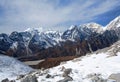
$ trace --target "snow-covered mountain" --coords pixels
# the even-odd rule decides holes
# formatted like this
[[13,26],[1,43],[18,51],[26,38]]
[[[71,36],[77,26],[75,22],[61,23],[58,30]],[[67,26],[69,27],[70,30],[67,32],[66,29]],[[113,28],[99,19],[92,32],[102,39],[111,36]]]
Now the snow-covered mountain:
[[92,32],[101,33],[103,32],[103,29],[104,27],[96,23],[92,22],[93,23],[89,23],[81,25],[81,26],[85,28],[85,27],[91,30]]
[[62,38],[64,39],[73,41],[78,40],[82,40],[88,37],[92,34],[97,33],[102,33],[103,31],[103,26],[100,25],[95,23],[86,23],[88,24],[84,24],[79,26],[75,26],[73,25],[67,30],[63,33]]
[[115,30],[119,28],[120,30],[120,16],[117,17],[110,22],[106,27],[107,30]]
[[75,41],[75,39],[83,39],[85,35],[81,32],[80,31],[78,27],[79,26],[76,26],[72,25],[69,29],[64,32],[62,36],[62,39],[68,40]]
[[61,63],[59,66],[51,68],[45,70],[41,70],[37,71],[30,75],[28,75],[27,74],[27,78],[25,77],[22,79],[20,80],[28,80],[28,77],[33,76],[37,77],[38,82],[120,82],[120,78],[119,80],[120,74],[120,45],[120,41],[118,41],[111,46],[97,51],[92,53],[93,54],[88,54],[85,56],[80,57],[70,61]]
[[13,42],[9,37],[8,35],[3,33],[4,34],[0,34],[0,51],[1,53],[5,53],[10,47],[13,43]]
[[114,30],[119,38],[120,38],[120,16],[117,17],[110,22],[105,28],[107,29],[105,30]]
[[38,27],[36,28],[29,28],[24,31],[27,32],[28,32],[32,34],[32,35],[40,33],[39,34],[43,31],[43,28],[42,27]]
[[[62,32],[56,31],[43,31],[41,27],[39,28],[29,28],[23,32],[13,32],[9,35],[5,34],[0,34],[0,53],[10,55],[16,57],[24,57],[32,55],[40,52],[51,47],[59,46],[60,47],[64,46],[69,41],[74,42],[72,43],[79,41],[81,42],[84,41],[90,42],[92,46],[93,43],[91,43],[91,39],[95,40],[94,43],[94,44],[97,44],[97,42],[101,43],[98,45],[102,47],[99,47],[102,48],[109,46],[112,42],[113,43],[118,40],[118,37],[120,40],[120,30],[119,26],[120,22],[120,16],[111,21],[106,27],[105,27],[102,26],[96,23],[90,23],[84,24],[79,26],[73,25],[68,29],[61,33]],[[96,45],[95,45],[93,50],[97,50],[98,48]],[[103,45],[101,44],[110,44],[108,45]],[[88,44],[89,43],[85,44],[84,45],[88,45]],[[104,27],[105,28],[107,29],[105,31]],[[86,47],[86,48],[88,51],[87,46]],[[113,40],[110,40],[111,39]]]
[[[96,23],[86,23],[88,24],[84,24],[79,26],[74,25],[70,26],[70,28],[62,33],[57,31],[42,31],[42,28],[31,28],[33,29],[28,28],[28,29],[24,31],[27,32],[34,34],[33,35],[37,34],[41,36],[38,36],[43,38],[44,40],[46,36],[48,39],[45,40],[51,39],[55,41],[52,42],[56,45],[60,41],[70,40],[73,41],[78,38],[79,40],[81,38],[82,40],[82,37],[85,37],[90,35],[95,32],[97,33],[101,33],[103,30],[103,26],[100,25]],[[44,36],[41,35],[45,34],[44,35]]]
[[1,82],[1,80],[8,78],[14,78],[20,75],[26,74],[34,70],[21,62],[11,57],[10,57],[0,54],[0,82]]

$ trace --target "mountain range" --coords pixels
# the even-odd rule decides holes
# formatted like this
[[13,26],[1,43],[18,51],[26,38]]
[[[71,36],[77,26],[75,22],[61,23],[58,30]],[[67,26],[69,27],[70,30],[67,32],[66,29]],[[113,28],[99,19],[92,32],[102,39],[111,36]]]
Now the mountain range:
[[120,16],[118,16],[107,25],[105,27],[96,23],[89,23],[77,26],[75,25],[73,25],[68,29],[63,32],[55,31],[42,31],[41,28],[29,28],[23,32],[19,32],[15,31],[10,34],[6,34],[4,33],[0,34],[0,53],[3,54],[10,56],[15,57],[21,60],[32,60],[48,58],[54,57],[69,56],[73,56],[73,55],[77,56],[81,56],[87,54],[85,53],[90,53],[99,49],[101,49],[109,46],[120,39]]

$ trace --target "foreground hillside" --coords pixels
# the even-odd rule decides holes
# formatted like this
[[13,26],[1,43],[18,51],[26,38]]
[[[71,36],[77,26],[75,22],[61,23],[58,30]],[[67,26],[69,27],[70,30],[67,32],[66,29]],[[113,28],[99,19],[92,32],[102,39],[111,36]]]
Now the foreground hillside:
[[[55,67],[51,68],[45,69],[42,68],[33,72],[31,72],[32,70],[31,68],[27,66],[13,58],[6,56],[1,55],[0,58],[0,80],[7,78],[10,80],[14,80],[16,82],[69,82],[67,81],[72,82],[120,82],[120,78],[119,80],[120,74],[120,41],[118,41],[111,46],[86,55],[87,56],[81,56],[83,57],[76,58],[67,62],[63,62],[59,65]],[[3,81],[1,82],[5,82],[7,81]],[[44,62],[43,65],[45,65]],[[28,73],[30,74],[25,74]],[[42,65],[41,63],[40,65]],[[48,62],[49,64],[49,61]]]
[[[100,50],[97,54],[95,53],[85,56],[78,58],[72,61],[69,61],[65,64],[61,64],[60,66],[53,68],[49,69],[46,75],[42,76],[39,77],[39,81],[41,82],[44,78],[45,81],[45,82],[49,81],[51,82],[56,81],[54,82],[64,79],[64,77],[62,77],[63,73],[63,71],[60,71],[64,68],[63,67],[66,69],[71,69],[71,72],[69,76],[72,78],[72,82],[95,82],[93,81],[90,80],[96,77],[94,76],[96,76],[105,80],[106,79],[110,78],[110,75],[114,73],[115,74],[120,73],[120,51],[119,53],[120,49],[120,46],[118,44],[120,43],[116,43],[116,45],[114,45],[108,49],[106,53],[101,51]],[[51,74],[51,78],[53,76],[55,76],[54,79],[50,78],[45,80],[47,74]],[[98,81],[94,81],[96,82]],[[101,80],[100,82],[102,82]],[[118,80],[117,82],[119,82]]]
[[[98,54],[93,54],[92,56],[84,57],[82,58],[84,59],[79,58],[75,60],[67,62],[66,64],[63,64],[54,68],[49,69],[43,72],[44,75],[40,75],[38,79],[39,81],[40,82],[58,82],[56,81],[63,82],[61,81],[59,80],[65,80],[65,79],[70,81],[72,82],[94,82],[94,81],[91,80],[95,78],[99,78],[105,80],[109,78],[111,74],[116,74],[120,73],[120,60],[119,62],[120,57],[120,53],[116,54],[119,56],[109,57],[104,53],[100,53]],[[71,72],[68,76],[64,76],[64,74],[65,70],[70,70],[71,68]],[[51,76],[47,79],[46,80],[46,76],[49,74]],[[62,81],[65,82],[67,81]],[[65,69],[63,69],[64,67]],[[95,82],[96,82],[98,81],[95,81]],[[100,82],[102,82],[101,80]]]
[[2,79],[9,78],[14,78],[20,75],[26,74],[30,72],[31,71],[33,71],[33,69],[27,66],[21,62],[11,57],[5,56],[0,54],[0,82],[1,82]]
[[[111,46],[107,48],[94,52],[91,54],[77,58],[73,60],[66,62],[60,63],[62,64],[56,67],[51,68],[44,70],[39,70],[30,74],[25,76],[25,77],[18,80],[16,81],[21,82],[37,82],[38,79],[38,82],[70,82],[120,82],[120,78],[119,80],[120,74],[120,45],[120,41],[118,41]],[[30,80],[31,78],[32,77],[32,80]],[[34,78],[33,77],[36,77],[36,79]],[[37,81],[32,81],[35,80]]]

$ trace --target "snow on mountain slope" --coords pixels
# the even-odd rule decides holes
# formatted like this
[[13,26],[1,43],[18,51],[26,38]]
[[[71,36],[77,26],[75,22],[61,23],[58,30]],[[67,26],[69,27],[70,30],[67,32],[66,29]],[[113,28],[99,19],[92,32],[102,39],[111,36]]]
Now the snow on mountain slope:
[[[4,34],[0,34],[0,53],[4,53],[2,54],[8,53],[6,54],[13,55],[14,53],[14,57],[23,57],[27,55],[28,56],[34,54],[39,53],[39,51],[43,50],[50,47],[65,45],[68,41],[73,41],[73,43],[79,41],[84,41],[88,40],[88,42],[90,38],[94,38],[94,40],[97,39],[96,44],[98,40],[99,42],[99,43],[103,43],[110,44],[116,41],[117,38],[120,39],[120,28],[115,30],[105,30],[105,28],[103,30],[103,26],[100,25],[95,23],[89,23],[78,26],[74,25],[73,25],[68,29],[61,33],[62,32],[56,31],[43,31],[42,28],[29,28],[24,32],[17,32],[15,31],[10,34],[11,35]],[[114,29],[119,27],[120,20],[120,17],[115,18],[110,24],[105,27],[107,27],[106,29],[110,29],[108,28]],[[104,47],[108,46],[107,45],[103,46],[100,44],[101,48]],[[94,46],[96,47],[95,51],[97,48],[97,46]],[[111,36],[112,35],[114,36]],[[110,39],[112,40],[109,40]]]
[[[45,32],[46,36],[55,41],[56,41],[56,43],[59,43],[61,41],[65,41],[61,39],[62,32],[56,31],[47,31]],[[56,45],[57,44],[55,44],[55,45]]]
[[84,24],[79,26],[73,25],[67,30],[63,33],[62,38],[62,39],[74,41],[79,39],[82,40],[88,37],[92,34],[97,33],[103,33],[103,26],[100,25],[96,23],[86,23],[88,24]]
[[30,33],[34,36],[38,38],[39,38],[38,41],[39,42],[45,42],[46,44],[45,48],[51,47],[57,44],[61,41],[62,41],[61,37],[61,33],[57,31],[43,31],[43,29],[41,28],[27,28],[29,29],[25,30],[25,32],[29,32]]
[[13,78],[18,76],[19,75],[29,73],[31,71],[32,71],[34,70],[21,62],[13,58],[6,56],[0,54],[0,82],[1,82],[2,79],[9,78]]
[[114,30],[120,28],[120,16],[117,17],[110,22],[106,27],[107,30]]
[[80,32],[77,26],[73,25],[69,28],[69,29],[64,32],[63,33],[62,37],[61,35],[62,39],[67,40],[75,41],[75,39],[83,37],[82,36],[82,32]]
[[30,32],[32,35],[37,34],[41,34],[39,33],[43,32],[43,28],[42,27],[39,27],[35,28],[29,28],[24,31],[26,32]]
[[[42,71],[42,70],[38,72],[36,72],[36,76],[39,77],[38,80],[39,82],[69,82],[64,79],[68,79],[72,81],[68,81],[71,82],[118,82],[120,81],[115,81],[115,79],[111,79],[110,77],[111,74],[116,74],[120,73],[120,41],[117,42],[113,45],[110,47],[100,50],[96,52],[94,52],[91,54],[81,57],[75,59],[70,61],[61,63],[61,65],[59,65],[59,66],[48,69]],[[71,73],[66,77],[64,77],[65,69],[69,70],[69,72],[71,68]],[[96,79],[100,81],[95,81]],[[108,79],[109,77],[110,79]]]
[[96,23],[92,22],[93,23],[89,23],[81,25],[81,26],[89,28],[92,32],[96,32],[99,33],[103,32],[103,26],[100,25]]
[[78,26],[74,25],[70,26],[71,27],[62,33],[61,33],[57,31],[43,31],[42,28],[36,28],[30,29],[32,28],[28,28],[25,32],[29,32],[33,34],[37,34],[41,35],[44,34],[47,38],[48,36],[49,40],[53,40],[54,44],[55,45],[61,41],[64,41],[69,40],[73,41],[77,38],[78,40],[79,38],[82,39],[87,36],[93,33],[93,32],[100,33],[104,30],[103,29],[102,26],[96,23],[90,23],[86,24]]
[[[90,56],[86,57],[88,56],[82,58],[81,60],[81,58],[75,59],[79,61],[75,61],[77,62],[70,61],[65,64],[63,64],[54,68],[49,69],[48,71],[50,72],[47,72],[51,75],[60,75],[55,77],[55,78],[46,79],[46,75],[40,76],[39,77],[39,82],[45,82],[49,81],[50,82],[54,82],[52,81],[56,82],[64,78],[63,76],[62,78],[62,72],[61,70],[63,66],[67,69],[67,68],[71,68],[72,70],[72,74],[71,72],[70,77],[74,78],[72,79],[74,80],[70,82],[92,82],[90,77],[89,79],[88,77],[90,76],[88,75],[100,74],[100,77],[104,78],[102,79],[106,79],[113,73],[120,73],[120,53],[118,53],[118,56],[114,56],[114,57],[107,58],[107,55],[104,53],[98,53],[100,54],[95,55],[97,54],[94,54]],[[43,80],[45,81],[42,81]]]

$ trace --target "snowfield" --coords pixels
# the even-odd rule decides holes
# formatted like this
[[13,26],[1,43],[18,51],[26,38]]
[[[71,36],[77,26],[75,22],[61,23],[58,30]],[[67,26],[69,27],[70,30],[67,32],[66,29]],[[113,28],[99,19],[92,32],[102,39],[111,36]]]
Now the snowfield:
[[0,54],[0,81],[1,82],[1,80],[5,79],[6,78],[12,79],[17,77],[19,75],[26,74],[33,70],[33,69],[27,66],[21,62],[11,57],[5,56]]
[[[54,75],[60,75],[53,78],[46,79],[46,74],[45,75],[41,76],[40,75],[38,79],[39,81],[40,82],[56,82],[64,78],[62,77],[63,71],[61,71],[62,67],[65,67],[66,69],[71,68],[72,70],[72,74],[71,72],[70,77],[74,78],[72,79],[74,80],[69,82],[93,82],[90,80],[92,79],[88,77],[91,75],[91,76],[95,74],[101,75],[99,76],[104,79],[108,79],[108,77],[112,74],[120,73],[120,52],[116,54],[119,56],[115,56],[109,57],[110,56],[105,54],[107,53],[102,53],[89,55],[79,58],[75,59],[71,61],[66,62],[66,64],[63,64],[59,66],[52,68],[51,68],[47,70],[48,72],[47,74]],[[111,82],[110,80],[109,82]]]

